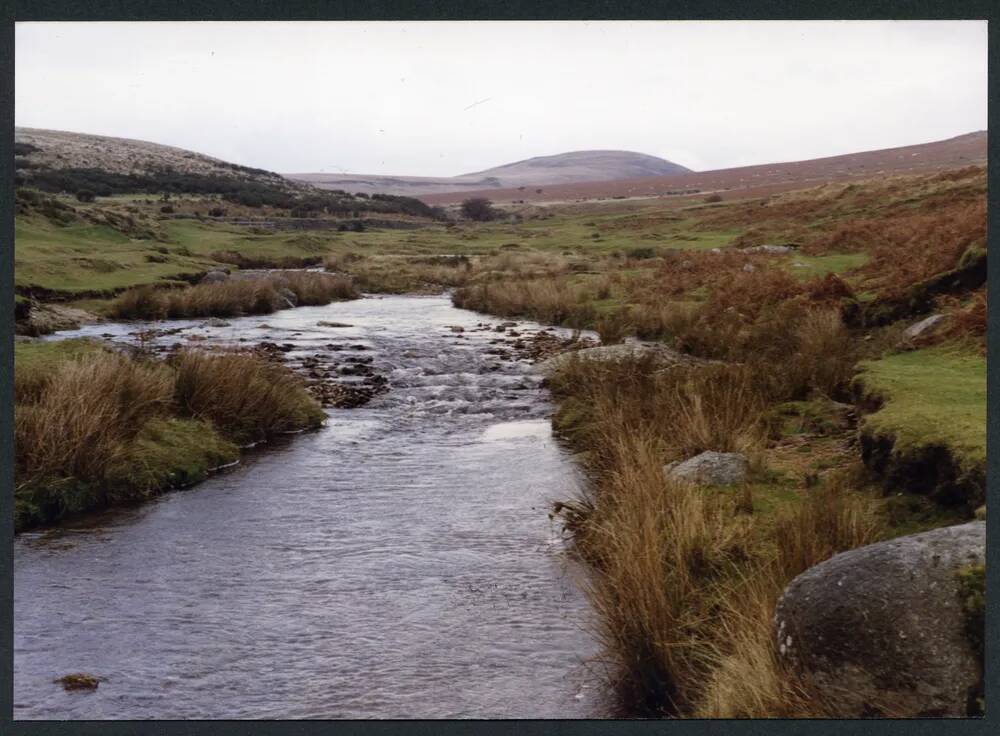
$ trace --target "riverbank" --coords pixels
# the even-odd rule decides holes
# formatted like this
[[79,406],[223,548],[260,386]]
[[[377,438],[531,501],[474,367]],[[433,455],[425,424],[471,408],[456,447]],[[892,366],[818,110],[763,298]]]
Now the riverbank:
[[[782,663],[772,628],[775,604],[792,578],[837,553],[897,536],[959,523],[983,514],[985,458],[985,260],[985,214],[981,172],[965,170],[956,173],[812,190],[770,199],[717,206],[693,216],[704,225],[737,227],[729,247],[645,250],[620,259],[594,253],[589,264],[544,275],[499,275],[482,283],[468,282],[453,295],[456,305],[504,316],[528,316],[597,330],[606,344],[637,337],[655,341],[654,349],[633,348],[614,358],[567,361],[549,379],[558,407],[553,424],[580,456],[590,481],[583,496],[556,505],[592,573],[590,596],[598,615],[609,679],[628,713],[671,717],[822,717],[829,714],[823,699]],[[671,469],[683,463],[732,463],[734,481],[683,480]],[[695,359],[663,363],[656,352],[665,347]]]

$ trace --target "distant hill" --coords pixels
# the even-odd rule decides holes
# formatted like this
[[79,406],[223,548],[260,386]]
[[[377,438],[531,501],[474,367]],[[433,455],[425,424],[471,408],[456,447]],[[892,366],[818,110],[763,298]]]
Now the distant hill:
[[392,215],[432,219],[441,216],[421,201],[410,197],[389,195],[361,196],[342,191],[325,191],[266,170],[239,165],[188,150],[145,141],[62,131],[15,127],[14,157],[16,186],[54,194],[71,194],[82,201],[127,194],[179,194],[210,197],[247,208],[246,214],[258,215],[266,208],[285,211],[293,218],[321,217],[352,218]]
[[417,195],[446,193],[476,189],[499,189],[601,181],[621,180],[639,177],[660,176],[689,173],[689,169],[661,158],[636,152],[607,150],[588,150],[537,157],[455,177],[426,177],[309,173],[286,174],[288,178],[326,189],[343,189],[354,192]]
[[723,198],[754,197],[830,182],[950,169],[972,165],[985,165],[987,156],[987,131],[978,131],[940,141],[808,160],[765,164],[735,168],[607,180],[569,181],[541,187],[485,187],[457,192],[437,192],[419,196],[424,202],[435,205],[455,204],[471,196],[485,196],[500,204],[515,202],[537,203],[658,197],[703,198],[708,194],[717,194]]
[[15,131],[15,157],[29,157],[20,159],[28,168],[40,168],[56,170],[73,169],[98,169],[108,173],[122,175],[148,175],[170,170],[183,174],[234,178],[287,189],[301,189],[297,185],[276,173],[231,163],[202,154],[180,148],[139,140],[44,129],[17,127]]

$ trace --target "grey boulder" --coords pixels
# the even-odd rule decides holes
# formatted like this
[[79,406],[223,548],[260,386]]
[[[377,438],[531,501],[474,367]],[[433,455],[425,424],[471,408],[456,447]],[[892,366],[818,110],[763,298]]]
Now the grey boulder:
[[728,453],[707,451],[681,462],[676,462],[664,466],[664,473],[670,479],[684,481],[701,485],[721,486],[739,484],[746,480],[748,469],[748,460],[744,455],[737,453]]
[[217,270],[213,270],[206,273],[200,280],[200,284],[206,284],[221,283],[226,281],[229,279],[229,275],[223,271]]
[[940,324],[946,317],[942,314],[934,314],[908,327],[904,332],[904,338],[910,340],[915,339],[923,335],[928,334],[938,328]]
[[985,561],[985,522],[977,521],[877,543],[837,555],[799,575],[788,585],[776,608],[773,626],[780,656],[821,697],[831,717],[963,717],[976,713],[975,698],[981,683],[980,658],[966,628],[967,620],[960,596],[959,570]]

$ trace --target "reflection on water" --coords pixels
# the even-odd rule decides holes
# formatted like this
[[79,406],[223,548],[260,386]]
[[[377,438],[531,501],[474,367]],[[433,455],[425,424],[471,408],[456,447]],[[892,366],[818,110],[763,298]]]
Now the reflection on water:
[[[169,324],[186,329],[163,339],[182,342],[191,334],[226,343],[272,340],[293,345],[289,357],[344,344],[363,344],[392,389],[361,409],[331,410],[325,428],[269,446],[235,468],[187,491],[172,493],[139,507],[100,514],[56,529],[19,535],[15,545],[15,718],[211,718],[600,717],[600,686],[588,664],[596,648],[587,631],[589,612],[546,505],[574,493],[575,469],[549,433],[547,395],[525,362],[502,360],[486,351],[496,333],[474,331],[478,321],[495,321],[453,308],[444,297],[387,297],[292,310],[209,328],[188,320]],[[51,680],[78,670],[106,678],[96,692],[66,693]],[[96,325],[69,334],[108,334],[123,340],[137,325]],[[348,323],[351,327],[319,327],[320,320]]]

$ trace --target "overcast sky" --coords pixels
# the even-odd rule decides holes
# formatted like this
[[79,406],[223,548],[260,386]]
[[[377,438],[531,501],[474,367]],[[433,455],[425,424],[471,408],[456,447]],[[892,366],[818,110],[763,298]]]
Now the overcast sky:
[[699,170],[809,158],[932,141],[987,127],[987,30],[985,22],[565,22],[17,23],[15,124],[135,138],[191,149],[237,163],[283,172],[332,172],[450,176],[531,157],[582,149],[621,149],[653,154]]

